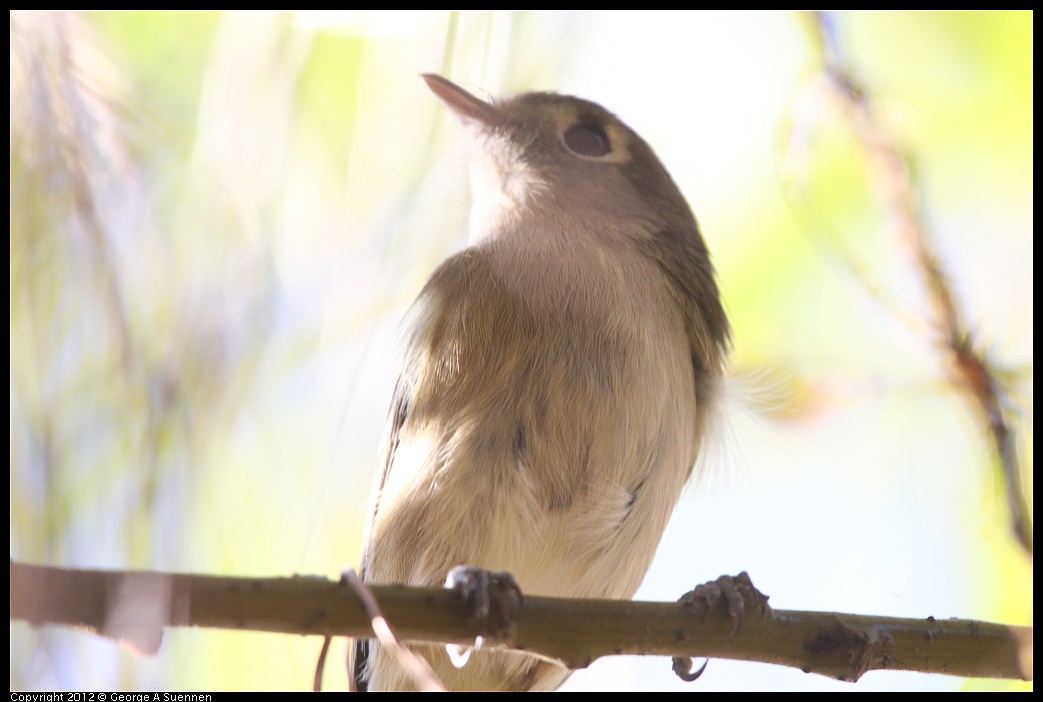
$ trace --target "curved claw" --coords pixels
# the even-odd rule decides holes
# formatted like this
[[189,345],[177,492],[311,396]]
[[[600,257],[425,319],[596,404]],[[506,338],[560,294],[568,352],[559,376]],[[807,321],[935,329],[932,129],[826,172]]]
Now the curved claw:
[[693,665],[693,660],[689,657],[678,656],[673,658],[672,668],[675,674],[681,679],[686,682],[692,682],[699,678],[703,673],[708,665],[709,659],[705,660],[698,670],[692,671]]

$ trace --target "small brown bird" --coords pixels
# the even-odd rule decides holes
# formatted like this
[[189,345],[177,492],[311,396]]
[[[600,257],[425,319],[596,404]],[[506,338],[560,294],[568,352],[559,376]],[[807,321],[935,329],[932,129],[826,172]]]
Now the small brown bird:
[[[405,363],[391,403],[385,449],[362,561],[362,576],[367,582],[439,586],[450,569],[461,564],[511,572],[525,594],[593,598],[631,598],[641,582],[696,459],[716,406],[730,333],[707,250],[688,205],[659,159],[641,137],[600,105],[578,98],[548,93],[529,93],[485,102],[438,75],[424,75],[428,86],[464,127],[470,145],[473,198],[470,247],[445,261],[432,275],[409,314]],[[451,665],[443,646],[415,645],[450,690],[550,690],[561,684],[570,671],[524,653],[477,651],[461,669]],[[356,669],[361,687],[377,690],[413,689],[411,682],[375,642],[356,643]]]

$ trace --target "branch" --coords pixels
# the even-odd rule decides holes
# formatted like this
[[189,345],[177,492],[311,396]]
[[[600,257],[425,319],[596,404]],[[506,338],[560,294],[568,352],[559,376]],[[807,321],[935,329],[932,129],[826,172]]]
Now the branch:
[[869,177],[879,200],[879,207],[902,237],[912,255],[911,265],[919,271],[932,316],[927,324],[946,358],[950,383],[968,398],[992,438],[994,455],[1003,475],[1013,534],[1029,557],[1033,555],[1033,524],[1023,490],[1014,429],[1008,419],[1015,406],[1010,391],[1001,380],[1001,371],[978,345],[949,283],[949,277],[936,250],[935,237],[926,224],[921,203],[921,187],[914,167],[914,155],[901,147],[876,113],[869,91],[844,58],[830,14],[816,11],[812,25],[817,33],[820,68],[825,84],[838,111],[860,141],[869,159]]
[[[920,198],[922,189],[915,166],[915,155],[901,146],[897,137],[889,131],[875,109],[871,93],[853,67],[845,60],[831,13],[816,11],[807,14],[814,41],[816,73],[805,89],[827,99],[814,102],[831,107],[831,116],[854,134],[867,160],[866,176],[889,227],[900,234],[911,257],[908,263],[919,275],[932,313],[926,322],[932,339],[944,358],[949,381],[969,402],[992,439],[993,454],[1004,478],[1012,534],[1030,558],[1033,553],[1033,531],[1031,515],[1023,489],[1015,432],[1010,420],[1016,406],[1001,368],[982,350],[950,285],[949,276],[936,250],[935,235],[927,224]],[[814,125],[795,124],[787,131],[787,162],[798,163]],[[838,250],[846,263],[877,297],[887,303],[878,285],[850,255]],[[901,315],[901,310],[889,305],[890,309]]]
[[[1032,629],[965,620],[905,619],[834,613],[775,610],[767,606],[767,598],[750,587],[755,595],[746,602],[746,615],[738,634],[727,607],[693,606],[692,602],[672,603],[569,599],[527,596],[502,635],[493,637],[468,611],[457,591],[376,584],[371,589],[399,640],[473,644],[477,636],[485,637],[486,645],[522,650],[579,669],[604,656],[621,654],[725,658],[778,664],[853,682],[872,669],[906,670],[966,677],[1032,679]],[[140,652],[157,653],[165,626],[186,626],[332,636],[372,636],[369,616],[355,591],[341,582],[310,576],[282,578],[240,578],[139,571],[105,571],[27,565],[10,561],[11,621],[79,627],[127,643]]]

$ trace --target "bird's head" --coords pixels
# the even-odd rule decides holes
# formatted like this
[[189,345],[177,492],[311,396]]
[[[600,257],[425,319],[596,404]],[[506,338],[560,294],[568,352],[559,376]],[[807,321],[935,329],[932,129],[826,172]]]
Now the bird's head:
[[604,231],[623,225],[631,235],[640,232],[695,230],[695,221],[681,193],[649,145],[640,136],[610,112],[592,101],[553,93],[525,93],[498,100],[482,100],[439,75],[426,74],[423,79],[463,126],[470,142],[473,205],[471,229],[473,238],[480,239],[520,224],[526,216],[557,223],[564,229],[577,222]]

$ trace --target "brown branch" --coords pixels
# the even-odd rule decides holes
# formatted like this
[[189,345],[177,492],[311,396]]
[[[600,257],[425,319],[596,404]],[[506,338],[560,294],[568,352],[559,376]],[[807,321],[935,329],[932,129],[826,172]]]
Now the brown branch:
[[[482,634],[487,645],[523,650],[578,669],[603,656],[620,654],[724,658],[772,663],[850,681],[876,669],[905,670],[968,677],[1032,679],[1032,629],[965,620],[904,619],[833,613],[772,610],[763,596],[747,604],[745,620],[733,640],[735,622],[726,609],[699,610],[690,604],[568,599],[528,596],[504,638],[491,640],[481,623],[469,618],[468,609],[455,591],[383,585],[370,588],[400,640],[471,644]],[[164,626],[188,626],[332,636],[371,636],[370,618],[357,593],[342,583],[318,577],[241,578],[134,571],[83,570],[10,563],[11,620],[80,627],[131,644],[137,651],[158,652]]]
[[[867,178],[877,197],[879,206],[890,226],[900,233],[911,256],[910,264],[919,272],[932,315],[927,322],[935,343],[943,354],[951,384],[969,400],[992,439],[994,455],[1003,473],[1012,530],[1015,538],[1030,557],[1033,553],[1033,528],[1023,489],[1016,447],[1016,434],[1009,420],[1015,404],[997,366],[975,342],[960,305],[952,291],[948,275],[936,251],[933,234],[927,225],[921,205],[920,184],[914,164],[914,155],[903,148],[878,117],[868,89],[846,60],[829,13],[815,10],[809,14],[819,74],[808,83],[818,90],[824,88],[825,103],[831,105],[857,138],[868,160]],[[809,127],[802,125],[791,133],[791,149]],[[877,285],[867,278],[862,278],[874,289]]]

